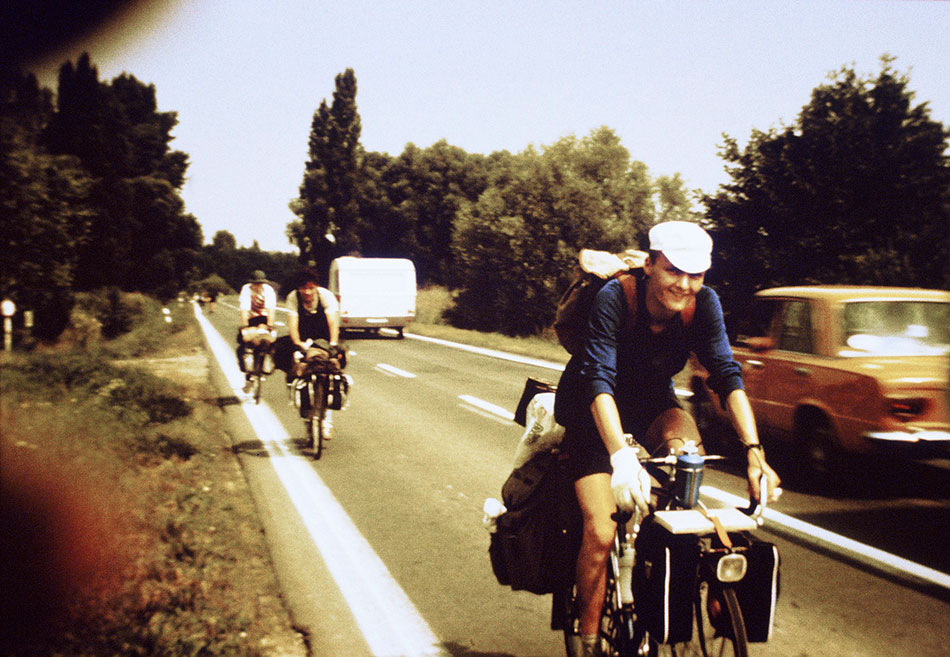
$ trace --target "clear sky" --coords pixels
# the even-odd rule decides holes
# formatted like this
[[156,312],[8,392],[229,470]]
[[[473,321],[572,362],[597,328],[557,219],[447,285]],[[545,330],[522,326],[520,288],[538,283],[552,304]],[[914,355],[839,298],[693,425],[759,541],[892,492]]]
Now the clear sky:
[[712,191],[727,180],[717,150],[723,132],[744,141],[752,131],[792,122],[815,88],[843,66],[854,66],[861,75],[877,74],[882,53],[894,55],[897,70],[908,73],[917,102],[929,102],[933,118],[950,126],[950,2],[884,0],[706,1],[432,0],[148,0],[134,12],[65,51],[52,54],[36,71],[54,89],[57,66],[87,49],[105,81],[125,71],[156,87],[160,110],[179,113],[173,146],[192,158],[182,197],[202,226],[207,243],[217,230],[229,230],[244,247],[256,240],[264,250],[294,251],[284,234],[293,217],[287,206],[301,183],[312,116],[323,98],[331,102],[335,76],[350,67],[356,74],[363,147],[397,156],[408,142],[426,148],[441,138],[474,154],[546,146],[567,135],[585,136],[602,124],[614,130],[634,159],[644,162],[653,176],[680,174],[689,187]]

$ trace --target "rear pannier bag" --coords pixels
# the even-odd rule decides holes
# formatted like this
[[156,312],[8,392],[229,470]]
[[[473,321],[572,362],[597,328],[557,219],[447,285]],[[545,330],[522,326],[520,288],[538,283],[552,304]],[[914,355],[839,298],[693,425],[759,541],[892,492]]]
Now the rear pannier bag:
[[551,593],[569,585],[573,580],[577,554],[580,542],[580,517],[573,488],[562,455],[555,451],[544,451],[536,454],[523,465],[512,471],[502,488],[503,503],[508,510],[497,518],[495,531],[491,534],[489,552],[493,572],[498,582],[515,590],[522,590],[537,594]]
[[653,639],[659,643],[677,643],[690,640],[693,629],[693,605],[699,558],[699,538],[690,534],[673,534],[647,517],[642,525],[635,542],[635,561],[633,582],[636,613]]

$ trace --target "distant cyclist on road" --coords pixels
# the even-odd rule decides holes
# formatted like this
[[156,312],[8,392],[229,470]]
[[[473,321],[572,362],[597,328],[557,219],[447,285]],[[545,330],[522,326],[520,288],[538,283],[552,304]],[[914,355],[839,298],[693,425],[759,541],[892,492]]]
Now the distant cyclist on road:
[[563,445],[568,453],[583,521],[583,535],[574,579],[580,602],[580,624],[585,656],[600,654],[597,637],[606,585],[606,565],[617,524],[610,518],[615,509],[648,511],[651,479],[639,461],[637,447],[628,445],[623,434],[630,434],[651,454],[666,454],[690,441],[703,445],[695,420],[678,403],[671,378],[684,368],[691,351],[709,372],[709,384],[719,396],[748,455],[749,489],[758,500],[760,475],[766,473],[770,492],[779,487],[779,478],[767,464],[759,441],[750,403],[744,391],[739,363],[735,362],[727,338],[719,299],[713,290],[704,285],[705,272],[710,268],[712,241],[700,225],[672,220],[651,228],[649,254],[636,286],[637,308],[633,326],[626,326],[627,303],[621,282],[610,279],[598,292],[590,315],[584,349],[569,360],[557,388],[555,410],[557,422],[566,427]]
[[[275,344],[275,366],[287,373],[287,383],[293,380],[294,352],[305,352],[308,346],[320,346],[326,349],[330,355],[342,361],[340,366],[345,365],[345,351],[339,346],[340,329],[339,304],[334,294],[327,289],[319,285],[320,277],[314,268],[303,268],[295,274],[293,283],[294,289],[286,296],[285,305],[288,317],[288,335],[278,338]],[[327,411],[325,422],[328,435],[332,426],[330,419],[330,411]]]
[[245,381],[244,391],[249,392],[251,385],[251,375],[246,372],[243,357],[245,348],[241,329],[252,326],[264,324],[269,328],[273,328],[277,302],[276,292],[268,281],[264,272],[256,269],[253,273],[250,281],[242,286],[239,297],[239,307],[241,323],[237,335],[237,356],[240,369],[245,372]]

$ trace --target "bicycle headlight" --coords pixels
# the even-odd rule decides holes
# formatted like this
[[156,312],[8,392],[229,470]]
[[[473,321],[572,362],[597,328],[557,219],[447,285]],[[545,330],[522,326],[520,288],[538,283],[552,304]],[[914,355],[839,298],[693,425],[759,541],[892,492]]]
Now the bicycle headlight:
[[716,572],[717,579],[721,582],[728,583],[738,582],[743,579],[747,571],[747,562],[746,558],[743,554],[733,553],[722,556],[717,563]]

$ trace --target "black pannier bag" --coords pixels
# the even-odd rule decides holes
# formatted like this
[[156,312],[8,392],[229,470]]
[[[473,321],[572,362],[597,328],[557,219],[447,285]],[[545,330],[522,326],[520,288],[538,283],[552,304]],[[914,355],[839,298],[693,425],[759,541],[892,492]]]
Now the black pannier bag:
[[700,550],[698,537],[691,534],[673,534],[649,517],[643,522],[635,542],[635,561],[633,581],[634,601],[637,617],[642,620],[651,637],[659,643],[677,643],[690,640],[693,628],[693,605]]
[[529,403],[537,394],[544,393],[551,393],[556,391],[556,385],[546,381],[529,377],[526,381],[524,390],[518,403],[514,415],[514,421],[521,426],[526,426],[527,420],[527,408]]
[[491,534],[489,553],[493,571],[498,582],[515,590],[522,590],[537,594],[547,594],[566,587],[573,581],[581,534],[581,519],[572,483],[566,469],[565,457],[556,451],[544,451],[538,453],[511,473],[502,488],[502,500],[508,510],[497,518],[496,531]]
[[[748,566],[745,578],[733,585],[743,617],[749,642],[765,642],[769,640],[772,632],[780,585],[780,561],[777,547],[772,543],[747,537],[748,547],[745,551]],[[739,544],[734,538],[734,544]]]

